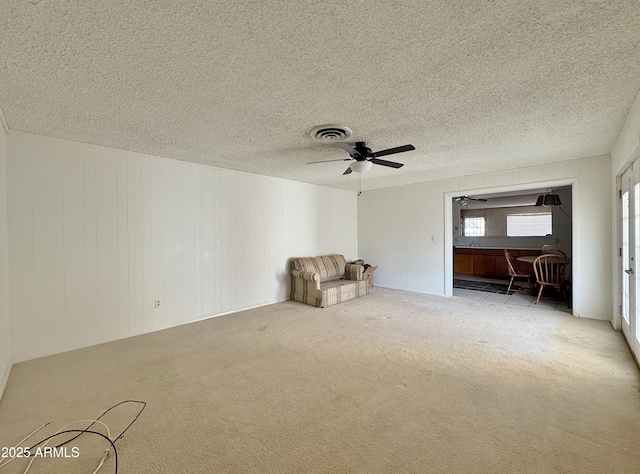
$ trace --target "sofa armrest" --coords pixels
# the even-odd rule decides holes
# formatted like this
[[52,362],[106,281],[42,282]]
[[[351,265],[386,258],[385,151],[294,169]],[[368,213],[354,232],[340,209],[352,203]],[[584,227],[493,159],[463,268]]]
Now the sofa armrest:
[[320,280],[320,276],[319,273],[315,272],[295,270],[292,270],[291,273],[293,277],[300,278],[304,280],[314,281],[319,284]]
[[360,265],[347,263],[345,269],[345,279],[358,281],[363,280],[364,265]]

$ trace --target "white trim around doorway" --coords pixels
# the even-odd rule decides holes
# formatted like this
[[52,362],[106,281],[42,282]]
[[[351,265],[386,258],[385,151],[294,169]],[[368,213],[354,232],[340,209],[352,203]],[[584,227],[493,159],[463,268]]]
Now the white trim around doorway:
[[[579,192],[579,177],[557,180],[543,181],[496,187],[469,189],[461,189],[444,193],[444,208],[445,230],[444,242],[445,250],[444,281],[445,285],[444,292],[445,296],[449,297],[453,295],[453,234],[451,230],[451,224],[453,217],[453,198],[462,195],[471,195],[520,191],[530,189],[559,187],[564,186],[571,186],[572,190],[572,243],[573,255],[582,255],[583,241],[583,236],[577,235],[576,229],[579,221],[579,213],[575,212],[575,204],[578,200]],[[573,313],[576,317],[580,315],[580,305],[581,297],[580,292],[582,288],[581,281],[581,263],[579,258],[572,261],[572,274],[573,280],[572,303]]]

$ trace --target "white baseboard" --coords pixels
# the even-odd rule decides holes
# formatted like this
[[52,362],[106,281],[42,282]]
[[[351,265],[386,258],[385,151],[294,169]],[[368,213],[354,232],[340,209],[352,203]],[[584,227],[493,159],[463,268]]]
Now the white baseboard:
[[[68,352],[125,339],[168,329],[202,321],[208,319],[228,315],[258,308],[282,302],[288,300],[282,300],[263,303],[243,308],[215,314],[207,315],[194,319],[179,322],[144,332],[132,333],[124,337],[119,337],[92,344],[83,345],[76,347],[67,348],[64,350],[59,350],[51,352],[40,352],[32,353],[26,356],[19,353],[12,359],[11,363],[18,363]],[[7,379],[11,364],[10,364],[5,375]],[[3,384],[6,384],[6,380],[3,379]],[[4,388],[4,385],[0,385],[0,388]],[[2,393],[0,389],[0,398]]]
[[4,391],[4,390],[7,384],[12,366],[12,363],[10,359],[5,369],[2,377],[0,380],[0,399],[1,401]]

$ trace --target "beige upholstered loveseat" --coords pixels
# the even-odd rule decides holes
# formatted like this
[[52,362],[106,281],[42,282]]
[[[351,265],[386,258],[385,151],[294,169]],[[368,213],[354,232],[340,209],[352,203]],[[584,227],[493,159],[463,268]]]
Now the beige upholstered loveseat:
[[292,281],[291,299],[318,307],[326,307],[363,296],[368,295],[368,283],[363,278],[364,267],[362,265],[348,264],[342,255],[330,255],[326,256],[297,258],[292,259],[290,264]]

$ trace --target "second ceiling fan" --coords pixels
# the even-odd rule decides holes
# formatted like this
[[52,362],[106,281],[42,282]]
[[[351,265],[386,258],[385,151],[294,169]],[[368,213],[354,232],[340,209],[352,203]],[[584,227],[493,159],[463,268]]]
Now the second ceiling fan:
[[487,202],[487,199],[481,198],[476,198],[469,196],[461,196],[457,197],[454,197],[453,200],[459,203],[459,205],[463,207],[467,205],[469,201],[472,201]]

